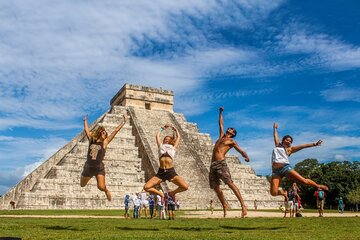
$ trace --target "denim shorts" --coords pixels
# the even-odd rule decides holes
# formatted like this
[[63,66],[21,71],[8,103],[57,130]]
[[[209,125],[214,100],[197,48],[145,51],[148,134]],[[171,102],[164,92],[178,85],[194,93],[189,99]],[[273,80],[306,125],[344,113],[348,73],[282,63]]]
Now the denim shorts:
[[285,165],[279,168],[272,168],[272,175],[273,177],[276,176],[284,177],[288,173],[292,170],[292,166],[291,168],[290,164],[285,164]]

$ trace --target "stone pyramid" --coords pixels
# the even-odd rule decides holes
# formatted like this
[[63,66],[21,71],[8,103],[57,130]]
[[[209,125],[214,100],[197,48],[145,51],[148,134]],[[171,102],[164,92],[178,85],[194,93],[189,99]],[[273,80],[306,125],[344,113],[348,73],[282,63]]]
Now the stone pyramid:
[[[173,113],[173,92],[166,90],[129,84],[125,84],[123,88],[112,98],[110,111],[99,117],[89,128],[93,129],[101,125],[111,132],[122,119],[122,114],[127,114],[128,121],[108,146],[104,162],[106,174],[106,184],[114,199],[110,202],[107,201],[104,193],[97,189],[95,178],[91,179],[87,186],[83,188],[79,185],[81,171],[86,160],[88,142],[84,132],[79,134],[9,191],[0,198],[0,209],[11,209],[10,201],[14,201],[18,209],[118,209],[124,207],[124,197],[127,192],[131,195],[141,191],[145,182],[155,174],[159,166],[155,136],[160,126],[170,124],[178,128],[182,137],[174,163],[177,172],[190,186],[189,190],[177,195],[182,209],[206,209],[209,205],[210,199],[214,200],[215,207],[221,207],[213,190],[209,189],[208,176],[213,144],[209,134],[200,133],[196,124],[187,122],[183,114]],[[241,164],[236,155],[228,155],[227,160],[235,183],[239,188],[248,207],[252,209],[255,198],[259,208],[276,208],[281,201],[281,197],[273,198],[269,192],[269,183],[266,178],[257,176],[250,166]],[[227,201],[231,208],[239,208],[240,206],[235,196],[227,186],[222,186]],[[161,187],[165,192],[176,187],[171,183],[162,183]]]

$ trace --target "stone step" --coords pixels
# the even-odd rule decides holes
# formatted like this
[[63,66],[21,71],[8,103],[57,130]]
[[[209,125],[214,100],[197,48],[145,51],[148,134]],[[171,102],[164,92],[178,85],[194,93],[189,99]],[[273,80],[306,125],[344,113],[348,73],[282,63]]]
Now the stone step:
[[[105,157],[104,161],[103,159],[104,164],[108,164],[110,166],[115,166],[124,165],[124,166],[131,165],[129,166],[141,164],[142,159],[137,156],[133,156],[119,155],[115,158]],[[77,157],[76,155],[68,154],[67,156],[60,161],[58,165],[67,166],[67,165],[71,166],[74,165],[78,166],[82,166],[85,164],[86,160],[87,159],[83,156],[85,155],[79,155],[82,157]]]
[[[136,169],[125,168],[119,167],[107,167],[105,166],[106,177],[108,178],[115,179],[119,178],[123,179],[125,178],[129,180],[134,179],[135,175],[137,180],[139,174],[144,175],[144,173],[141,169],[141,165]],[[57,178],[55,179],[64,178],[79,178],[84,168],[69,169],[62,166],[54,166],[49,172],[46,177],[46,179],[52,179]]]
[[[87,186],[82,188],[80,185],[80,177],[71,179],[58,179],[39,179],[31,191],[32,192],[40,192],[57,193],[61,193],[64,191],[77,193],[75,192],[79,191],[84,191],[86,192],[97,191],[97,185],[96,180],[97,179],[93,178],[88,182]],[[138,181],[130,181],[126,178],[122,178],[112,179],[106,178],[106,183],[107,187],[113,191],[122,191],[124,187],[125,189],[137,189],[137,191],[140,191],[145,183],[141,176],[137,176],[139,177]]]

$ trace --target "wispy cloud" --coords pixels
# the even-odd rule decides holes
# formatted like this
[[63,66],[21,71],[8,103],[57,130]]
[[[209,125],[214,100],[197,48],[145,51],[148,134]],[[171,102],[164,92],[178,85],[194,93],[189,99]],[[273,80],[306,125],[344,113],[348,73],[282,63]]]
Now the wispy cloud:
[[320,33],[312,32],[311,27],[298,23],[293,23],[283,33],[278,36],[280,50],[292,54],[309,54],[311,64],[330,68],[336,70],[359,68],[360,66],[360,47],[352,45],[335,37]]
[[328,89],[324,90],[321,92],[321,96],[327,101],[332,102],[356,102],[360,102],[360,88],[351,88],[344,86],[337,86],[339,87],[335,87]]
[[48,137],[40,138],[30,138],[16,137],[0,136],[0,161],[2,168],[0,171],[0,194],[4,192],[23,178],[51,156],[59,149],[66,144],[67,140],[55,137],[53,138]]
[[30,163],[36,161],[42,161],[47,159],[59,149],[67,143],[68,140],[57,137],[46,137],[32,138],[16,137],[0,136],[0,150],[2,154],[0,156],[0,161],[2,166],[5,167],[16,165],[20,163]]
[[[105,109],[109,99],[126,82],[155,86],[164,86],[178,92],[195,90],[201,86],[201,77],[217,65],[217,69],[233,62],[247,62],[257,54],[249,51],[212,46],[211,41],[204,30],[208,32],[215,25],[219,28],[235,24],[242,28],[249,28],[259,19],[263,19],[283,1],[274,1],[270,2],[262,0],[252,1],[243,0],[237,1],[215,1],[175,2],[159,0],[150,4],[146,1],[109,1],[101,3],[94,1],[79,2],[67,1],[57,2],[29,1],[24,5],[22,1],[0,2],[0,8],[4,10],[1,20],[0,53],[2,57],[0,61],[0,107],[7,117],[2,117],[2,128],[21,126],[47,128],[46,123],[60,120],[57,125],[60,129],[73,126],[75,118],[86,113]],[[146,53],[146,48],[151,48],[152,57],[156,54],[154,47],[163,43],[175,43],[176,48],[170,48],[161,58],[147,57],[138,53]],[[8,119],[19,119],[12,122]]]
[[[212,110],[225,100],[235,100],[249,98],[259,99],[264,96],[277,93],[278,87],[268,76],[281,77],[285,74],[320,68],[332,71],[360,68],[359,46],[343,41],[341,37],[322,33],[293,19],[290,24],[272,25],[276,12],[285,1],[249,0],[228,0],[180,1],[154,0],[150,4],[147,0],[133,1],[53,1],[35,0],[25,1],[0,1],[2,12],[0,19],[0,130],[25,128],[43,130],[48,134],[53,130],[77,131],[79,127],[79,118],[87,113],[94,117],[107,110],[110,98],[127,82],[175,90],[175,110],[190,116],[197,116]],[[226,115],[227,123],[244,127],[241,131],[240,143],[252,157],[252,164],[259,173],[268,173],[270,168],[271,141],[271,127],[273,122],[279,120],[282,128],[295,134],[296,142],[307,142],[320,137],[326,140],[324,147],[294,155],[293,162],[309,155],[323,159],[346,159],[357,156],[356,147],[349,151],[343,150],[347,141],[359,142],[348,133],[360,131],[355,122],[360,119],[360,112],[353,109],[330,109],[326,107],[305,107],[290,103],[276,106],[264,103],[250,105]],[[10,171],[0,173],[0,184],[18,178],[48,157],[65,143],[65,138],[41,136],[37,139],[7,136],[0,136],[0,163]],[[310,96],[319,95],[329,102],[359,102],[359,88],[342,85],[327,86],[324,90],[308,90]],[[236,88],[225,89],[226,81],[231,82]],[[215,121],[208,124],[209,129],[216,129]],[[270,83],[256,85],[262,78]],[[350,115],[354,121],[350,122],[345,117]],[[272,37],[280,32],[276,39]],[[241,85],[246,81],[251,84]],[[331,129],[332,135],[326,134]]]

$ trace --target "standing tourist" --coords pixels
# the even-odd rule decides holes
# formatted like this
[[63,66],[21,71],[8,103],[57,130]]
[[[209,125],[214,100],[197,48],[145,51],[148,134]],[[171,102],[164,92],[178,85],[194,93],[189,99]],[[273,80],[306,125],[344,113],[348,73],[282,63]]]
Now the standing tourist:
[[124,202],[125,209],[125,213],[124,215],[126,219],[129,219],[130,218],[130,214],[129,211],[131,202],[130,199],[130,195],[128,194],[126,194]]
[[317,207],[319,212],[319,217],[323,217],[324,210],[325,198],[326,195],[324,191],[320,188],[319,188],[315,191],[314,195],[316,198]]
[[338,201],[338,207],[339,213],[343,214],[344,212],[344,207],[345,205],[341,196]]

